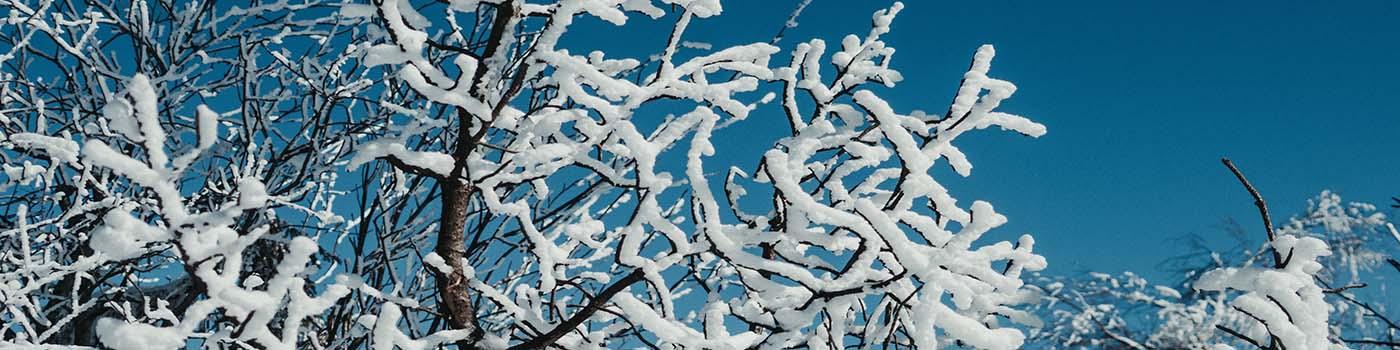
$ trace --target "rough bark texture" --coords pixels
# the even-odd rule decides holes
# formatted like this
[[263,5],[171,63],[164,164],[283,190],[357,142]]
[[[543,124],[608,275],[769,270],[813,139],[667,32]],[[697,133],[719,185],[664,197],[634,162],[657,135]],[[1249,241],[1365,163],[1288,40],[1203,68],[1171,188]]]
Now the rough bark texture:
[[465,241],[464,229],[469,200],[471,193],[470,188],[453,179],[448,179],[442,182],[443,192],[440,225],[435,252],[443,258],[452,271],[448,273],[438,272],[437,277],[441,311],[451,328],[467,330],[473,335],[467,340],[458,344],[462,349],[475,349],[474,344],[482,335],[482,331],[477,325],[476,314],[470,295],[467,280],[462,273]]

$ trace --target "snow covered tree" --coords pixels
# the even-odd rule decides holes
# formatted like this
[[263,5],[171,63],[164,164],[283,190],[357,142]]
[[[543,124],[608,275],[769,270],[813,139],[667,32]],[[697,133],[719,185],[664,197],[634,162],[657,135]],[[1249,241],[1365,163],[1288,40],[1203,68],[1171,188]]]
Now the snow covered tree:
[[[326,15],[334,10],[319,2],[230,4],[226,3],[2,1],[6,20],[0,23],[0,157],[4,164],[3,261],[0,266],[0,291],[6,306],[1,317],[0,344],[99,345],[99,335],[120,348],[113,320],[181,327],[175,334],[135,331],[156,344],[208,340],[210,346],[227,337],[213,335],[245,323],[254,306],[239,310],[217,292],[238,293],[226,282],[233,277],[250,293],[290,293],[308,240],[319,236],[319,216],[293,214],[329,210],[331,190],[321,182],[343,170],[332,163],[349,153],[335,150],[345,136],[327,133],[338,105],[361,86],[326,71],[343,57],[326,41],[345,20]],[[287,318],[276,302],[258,307],[262,317]],[[248,339],[265,336],[249,329]]]
[[[1191,243],[1197,250],[1174,262],[1183,266],[1184,280],[1167,285],[1155,285],[1130,272],[1115,275],[1092,273],[1087,277],[1037,276],[1035,283],[1047,296],[1036,312],[1051,321],[1046,327],[1033,332],[1031,341],[1037,345],[1070,348],[1109,349],[1212,349],[1222,343],[1237,348],[1274,348],[1301,349],[1330,348],[1340,343],[1355,348],[1394,348],[1400,328],[1389,318],[1382,299],[1389,287],[1385,282],[1384,260],[1394,258],[1400,249],[1400,237],[1386,217],[1372,204],[1343,202],[1338,194],[1325,190],[1309,202],[1305,212],[1270,230],[1276,238],[1259,247],[1240,227],[1228,226],[1244,244],[1227,250],[1213,249],[1205,243]],[[1273,252],[1282,252],[1275,262]]]
[[[229,348],[523,349],[562,348],[1019,348],[1025,340],[1020,327],[1040,324],[1020,306],[1037,300],[1020,275],[1046,267],[1028,234],[1013,242],[978,243],[980,237],[1008,220],[982,200],[963,207],[932,175],[940,159],[964,177],[972,166],[953,141],[967,131],[997,127],[1033,137],[1046,133],[1040,123],[994,110],[1016,91],[1011,83],[988,76],[994,48],[980,47],[945,113],[899,112],[878,94],[905,78],[891,66],[895,50],[882,40],[903,4],[875,12],[869,32],[845,36],[833,51],[819,38],[795,45],[786,64],[772,65],[777,39],[713,50],[683,40],[690,23],[722,14],[716,0],[572,0],[542,3],[515,0],[336,3],[276,1],[234,5],[214,1],[109,3],[3,0],[9,11],[0,28],[0,103],[5,199],[0,264],[0,346],[86,346],[122,349]],[[639,60],[565,48],[574,22],[596,19],[619,26],[638,20],[670,21],[670,32],[654,55]],[[754,115],[784,117],[789,127],[751,168],[706,166],[717,151],[711,135],[740,128]]]
[[1236,329],[1247,329],[1253,326],[1243,314],[1221,311],[1229,309],[1225,297],[1218,293],[1204,293],[1174,286],[1153,285],[1146,279],[1131,272],[1124,272],[1119,274],[1089,273],[1085,276],[1037,276],[1036,285],[1043,290],[1044,300],[1036,312],[1048,321],[1045,327],[1031,331],[1030,343],[1034,346],[1073,349],[1181,349],[1201,350],[1210,349],[1217,343],[1230,341],[1218,334],[1215,325],[1222,325]]
[[[1262,219],[1268,240],[1265,250],[1272,259],[1262,267],[1225,267],[1208,271],[1192,284],[1193,289],[1231,293],[1230,308],[1258,322],[1252,333],[1216,324],[1218,329],[1259,349],[1346,349],[1345,340],[1329,323],[1329,317],[1337,308],[1323,299],[1326,292],[1342,294],[1351,287],[1329,288],[1321,258],[1333,255],[1334,249],[1345,256],[1335,264],[1348,268],[1354,283],[1358,270],[1368,262],[1379,263],[1381,254],[1370,252],[1371,248],[1355,242],[1364,239],[1353,230],[1353,225],[1378,227],[1384,224],[1383,216],[1377,213],[1366,214],[1362,211],[1374,211],[1374,206],[1354,204],[1352,210],[1340,210],[1340,198],[1323,191],[1318,202],[1310,203],[1311,214],[1301,219],[1296,218],[1283,230],[1274,230],[1265,200],[1229,159],[1221,159],[1253,197]],[[1330,245],[1322,239],[1308,235],[1308,226],[1320,226],[1336,234],[1332,241],[1340,244]],[[1231,348],[1221,343],[1217,348]]]
[[[505,2],[453,3],[448,18],[434,23],[413,6],[386,1],[353,12],[374,17],[382,26],[382,41],[366,49],[365,61],[393,68],[387,81],[408,86],[424,100],[401,132],[382,135],[362,145],[351,165],[377,159],[393,164],[399,172],[437,180],[442,192],[435,251],[423,260],[435,269],[440,312],[452,329],[470,332],[462,347],[517,342],[514,348],[556,343],[590,346],[624,344],[730,348],[810,346],[819,348],[887,344],[929,347],[959,343],[980,348],[1013,348],[1021,344],[1020,331],[1002,326],[999,316],[1026,323],[1027,316],[1009,306],[1028,300],[1018,275],[1044,266],[1029,237],[969,250],[980,235],[1005,221],[984,202],[963,210],[928,174],[935,161],[944,157],[964,176],[971,168],[951,141],[965,131],[996,125],[1038,137],[1045,129],[1022,118],[990,111],[1015,90],[1011,84],[985,76],[993,53],[990,46],[981,49],[946,115],[898,114],[865,85],[892,86],[903,78],[888,66],[893,52],[881,39],[902,4],[877,13],[867,36],[847,36],[824,68],[825,41],[799,44],[788,67],[767,67],[777,48],[761,42],[700,54],[683,54],[682,37],[690,21],[718,14],[721,8],[713,1],[673,2],[675,24],[666,46],[651,60],[611,59],[598,51],[579,56],[556,46],[576,16],[593,16],[619,25],[627,22],[626,10],[661,19],[666,12],[643,2],[565,2],[549,6]],[[743,101],[740,96],[767,81],[782,83],[781,101],[791,131],[752,172],[731,168],[724,184],[711,183],[703,159],[714,152],[710,135],[743,119],[774,94]],[[740,210],[750,188],[762,185],[772,204],[763,215]],[[696,106],[669,116],[638,112],[661,100],[691,101]],[[452,16],[460,12],[489,14],[489,26],[463,29]],[[660,156],[673,148],[684,148],[685,160],[675,177]],[[430,38],[423,28],[447,23],[442,38]],[[521,256],[523,261],[491,261],[495,256]],[[833,80],[821,78],[828,68],[836,71]],[[848,186],[846,178],[864,178]]]

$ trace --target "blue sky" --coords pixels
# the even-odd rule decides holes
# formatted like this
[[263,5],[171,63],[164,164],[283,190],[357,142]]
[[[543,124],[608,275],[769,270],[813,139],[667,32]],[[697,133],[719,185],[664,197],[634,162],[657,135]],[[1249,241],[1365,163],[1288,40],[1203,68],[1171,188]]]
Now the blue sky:
[[[992,239],[1032,232],[1053,273],[1135,270],[1150,276],[1170,277],[1156,269],[1160,260],[1179,254],[1183,248],[1170,240],[1189,234],[1223,237],[1222,222],[1231,217],[1263,239],[1251,200],[1218,159],[1225,155],[1235,160],[1270,202],[1277,222],[1304,209],[1307,200],[1325,188],[1340,192],[1344,200],[1388,204],[1390,196],[1400,195],[1400,115],[1390,106],[1400,95],[1400,3],[1379,1],[1331,5],[1299,1],[1270,2],[1269,6],[1246,2],[994,1],[962,2],[909,1],[885,40],[898,49],[893,65],[907,78],[895,89],[880,93],[899,110],[944,110],[977,45],[993,43],[999,51],[990,75],[1017,83],[1019,90],[1000,110],[1027,116],[1048,126],[1049,134],[1037,140],[991,129],[958,139],[975,167],[971,178],[960,179],[944,168],[938,176],[964,204],[982,198],[1011,219]],[[713,43],[716,47],[765,40],[780,27],[796,1],[726,1],[724,15],[692,23],[686,39]],[[846,33],[866,33],[871,12],[889,2],[815,0],[799,20],[801,25],[786,36],[784,48],[813,36],[835,43]],[[749,169],[759,154],[748,151],[755,134],[786,128],[777,109],[764,109],[742,125],[715,135],[719,155]],[[663,44],[637,45],[631,35],[664,37],[667,21],[633,19],[628,31],[570,32],[587,47],[609,47],[610,54],[643,54]],[[612,45],[630,45],[643,51],[611,50]],[[773,60],[784,65],[789,57],[783,52]]]

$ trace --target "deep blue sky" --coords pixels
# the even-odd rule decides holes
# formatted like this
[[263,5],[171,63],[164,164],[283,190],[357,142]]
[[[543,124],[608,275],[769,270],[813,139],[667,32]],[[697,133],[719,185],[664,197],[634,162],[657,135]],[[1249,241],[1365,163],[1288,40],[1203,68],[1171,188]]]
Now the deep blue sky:
[[[938,176],[965,205],[975,199],[987,200],[1011,220],[995,238],[1032,233],[1055,273],[1134,270],[1164,278],[1156,264],[1184,249],[1170,240],[1190,233],[1222,237],[1221,222],[1231,217],[1263,239],[1251,199],[1218,161],[1223,155],[1234,159],[1269,200],[1278,222],[1303,209],[1307,200],[1324,188],[1339,191],[1343,199],[1385,204],[1400,191],[1400,116],[1392,106],[1400,96],[1400,2],[1354,2],[1344,6],[1298,1],[1251,2],[993,1],[909,1],[885,40],[898,49],[893,65],[907,78],[897,89],[880,93],[899,110],[944,110],[977,45],[993,43],[999,51],[990,75],[1015,82],[1020,88],[1001,110],[1027,116],[1048,126],[1049,134],[1037,140],[991,129],[959,139],[975,167],[971,178],[960,179],[944,169]],[[686,38],[720,46],[766,40],[782,24],[796,0],[727,1],[722,17],[693,22]],[[845,33],[867,33],[870,13],[890,2],[815,0],[785,39],[783,47],[817,36],[835,45]],[[757,155],[745,146],[764,130],[783,131],[783,117],[773,108],[717,136],[718,158],[732,159],[749,169]],[[629,32],[578,33],[586,47],[660,47],[664,40],[640,46],[631,35],[664,37],[668,19],[655,23],[629,23]],[[780,53],[773,64],[786,64],[789,55]]]

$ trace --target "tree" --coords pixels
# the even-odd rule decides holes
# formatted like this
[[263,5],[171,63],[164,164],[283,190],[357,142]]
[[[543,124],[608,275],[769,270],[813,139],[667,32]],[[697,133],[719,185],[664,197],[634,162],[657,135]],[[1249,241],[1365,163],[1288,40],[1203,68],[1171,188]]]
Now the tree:
[[[173,322],[213,296],[209,282],[195,274],[211,266],[249,285],[272,276],[295,242],[316,236],[317,216],[276,216],[272,210],[318,212],[328,210],[332,188],[315,183],[340,171],[334,161],[347,153],[333,150],[346,136],[327,133],[336,107],[363,86],[323,70],[344,59],[322,39],[336,34],[343,20],[314,14],[329,8],[317,2],[254,4],[245,8],[205,1],[191,3],[4,1],[8,19],[0,25],[1,96],[0,143],[5,171],[4,262],[0,264],[5,304],[1,341],[98,346],[94,329],[103,318]],[[240,310],[227,313],[191,327],[203,333],[226,329]],[[227,249],[211,260],[191,260],[208,252],[209,243]],[[225,237],[230,231],[238,234],[249,245],[236,249]],[[212,242],[183,242],[189,237],[221,237]],[[300,65],[288,60],[294,47]]]
[[[796,45],[787,65],[770,66],[776,40],[711,50],[683,41],[689,23],[721,14],[719,1],[562,1],[546,4],[507,0],[410,3],[386,0],[363,4],[260,2],[241,8],[213,2],[104,4],[13,1],[5,28],[3,138],[9,216],[0,243],[10,252],[0,263],[5,300],[3,345],[101,345],[113,348],[434,348],[491,349],[647,347],[658,348],[919,347],[1018,348],[1024,340],[1019,326],[1039,323],[1018,306],[1036,300],[1020,275],[1045,268],[1029,235],[1012,242],[977,244],[983,234],[1007,221],[983,201],[963,208],[930,172],[941,158],[964,177],[972,166],[952,141],[967,131],[994,126],[1035,137],[1046,128],[1025,118],[994,111],[1016,86],[988,76],[994,49],[980,47],[946,113],[898,112],[877,94],[904,79],[891,65],[894,49],[882,41],[902,3],[874,13],[868,34],[846,36],[832,54],[818,38]],[[674,22],[664,47],[648,59],[615,58],[598,51],[581,54],[562,48],[575,21],[594,18],[620,26],[643,17]],[[705,168],[717,151],[710,139],[757,113],[783,113],[790,127],[750,170]]]
[[[1328,348],[1340,342],[1355,348],[1394,348],[1400,330],[1384,308],[1384,301],[1369,301],[1377,295],[1363,291],[1379,291],[1384,299],[1383,261],[1392,258],[1400,245],[1393,226],[1374,204],[1343,202],[1338,194],[1325,190],[1309,201],[1306,211],[1275,227],[1267,218],[1267,244],[1259,247],[1239,226],[1226,226],[1244,244],[1221,251],[1203,243],[1193,243],[1196,250],[1173,262],[1183,265],[1184,280],[1168,285],[1155,285],[1131,272],[1114,275],[1091,272],[1088,277],[1038,276],[1035,283],[1047,295],[1036,312],[1052,320],[1048,326],[1032,333],[1032,343],[1071,348],[1170,349],[1211,349],[1222,343],[1236,348],[1297,349]],[[1259,194],[1239,175],[1252,195]],[[1259,208],[1266,208],[1261,197],[1256,197]]]

